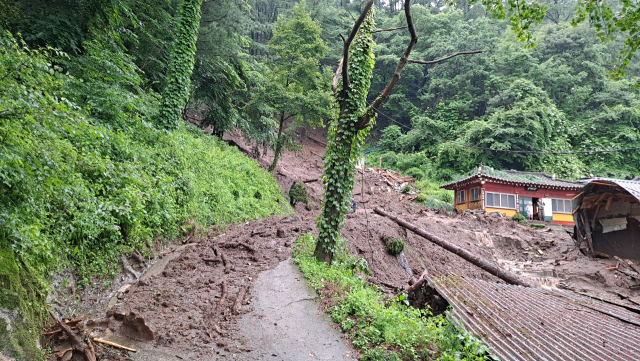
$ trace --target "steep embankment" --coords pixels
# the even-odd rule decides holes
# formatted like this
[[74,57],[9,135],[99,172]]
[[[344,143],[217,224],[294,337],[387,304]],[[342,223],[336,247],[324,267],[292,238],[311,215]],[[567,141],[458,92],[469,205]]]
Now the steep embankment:
[[288,207],[273,177],[237,150],[191,126],[183,125],[173,131],[158,130],[151,124],[158,101],[152,94],[132,94],[126,99],[136,99],[137,103],[117,104],[132,111],[118,115],[123,122],[116,125],[97,122],[95,109],[82,108],[67,98],[82,84],[64,72],[52,52],[27,50],[6,34],[0,37],[0,63],[5,71],[0,80],[0,353],[19,360],[36,360],[42,355],[36,344],[42,325],[46,321],[44,303],[48,293],[48,276],[62,268],[74,268],[74,279],[64,280],[82,286],[90,284],[93,276],[114,276],[119,255],[136,251],[149,255],[154,239],[178,237],[196,225],[224,224],[261,218],[283,213]]

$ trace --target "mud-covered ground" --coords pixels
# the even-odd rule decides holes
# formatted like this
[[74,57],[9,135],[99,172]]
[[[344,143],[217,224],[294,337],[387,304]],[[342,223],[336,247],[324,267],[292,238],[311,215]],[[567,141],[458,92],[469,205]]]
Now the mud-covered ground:
[[[76,316],[94,320],[85,326],[91,328],[92,336],[105,337],[111,335],[136,338],[170,354],[189,359],[207,360],[222,356],[232,356],[240,359],[254,351],[247,332],[239,324],[239,318],[253,311],[253,285],[260,272],[272,269],[291,256],[291,244],[304,232],[314,232],[322,195],[321,174],[325,140],[323,130],[308,130],[299,138],[304,147],[297,153],[287,152],[282,156],[274,175],[285,194],[295,180],[307,184],[310,203],[295,205],[296,216],[276,217],[231,226],[222,233],[211,232],[203,237],[191,237],[186,245],[173,245],[159,252],[151,269],[132,258],[128,259],[134,272],[147,271],[137,282],[132,272],[125,272],[107,289],[90,288],[78,295],[82,302],[73,301],[72,286],[57,287],[53,302],[58,313],[68,316],[72,309]],[[605,270],[606,264],[615,265],[617,261],[595,259],[582,255],[563,227],[554,225],[541,230],[518,224],[498,214],[448,213],[436,210],[428,210],[394,190],[372,169],[359,172],[354,194],[358,204],[358,210],[348,215],[343,234],[350,252],[358,254],[367,260],[372,272],[367,280],[391,293],[407,285],[412,275],[418,276],[425,270],[431,274],[453,274],[499,282],[498,278],[373,212],[373,208],[380,207],[457,245],[545,286],[562,288],[596,295],[611,301],[633,306],[629,299],[640,295],[636,287],[640,282],[615,270]],[[400,256],[392,256],[386,252],[385,237],[402,238],[407,246]],[[254,147],[239,135],[225,136],[250,153],[254,153]],[[270,151],[257,159],[265,168],[269,165],[273,155]],[[103,359],[118,359],[118,354]],[[222,302],[223,287],[227,293]]]

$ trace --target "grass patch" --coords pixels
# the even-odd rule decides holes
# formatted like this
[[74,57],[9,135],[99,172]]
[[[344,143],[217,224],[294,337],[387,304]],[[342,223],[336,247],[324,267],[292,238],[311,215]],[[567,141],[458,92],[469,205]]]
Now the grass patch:
[[403,296],[393,298],[385,297],[378,287],[368,285],[362,275],[366,273],[367,261],[352,255],[348,255],[344,246],[339,245],[343,252],[335,256],[333,266],[317,261],[313,255],[316,241],[311,234],[304,234],[293,247],[293,260],[300,268],[308,282],[324,300],[327,311],[352,341],[354,346],[361,352],[361,360],[381,361],[388,360],[492,360],[487,347],[469,333],[465,332],[448,318],[440,316],[433,317],[429,311],[416,309],[405,305]]

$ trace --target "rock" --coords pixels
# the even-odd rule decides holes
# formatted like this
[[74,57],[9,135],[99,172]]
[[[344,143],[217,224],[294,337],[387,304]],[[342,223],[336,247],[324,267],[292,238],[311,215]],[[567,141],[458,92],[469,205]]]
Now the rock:
[[560,249],[560,253],[563,254],[567,254],[569,252],[569,248],[567,247],[563,247]]
[[125,312],[119,309],[114,309],[107,311],[106,315],[107,317],[108,318],[113,317],[114,319],[118,321],[122,321],[124,318],[126,314]]
[[277,235],[276,233],[277,238],[284,238],[285,236],[285,231],[283,229],[279,228],[277,230]]
[[124,317],[123,323],[120,329],[121,334],[132,339],[139,341],[153,341],[157,335],[157,331],[155,327],[151,325],[146,325],[144,319],[139,315],[133,312],[131,312]]
[[447,211],[442,205],[438,212],[438,214],[443,215],[448,217],[450,215],[448,211]]

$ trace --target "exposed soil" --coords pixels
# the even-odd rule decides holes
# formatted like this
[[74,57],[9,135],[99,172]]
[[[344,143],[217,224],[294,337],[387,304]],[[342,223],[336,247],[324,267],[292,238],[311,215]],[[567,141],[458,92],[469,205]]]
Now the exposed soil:
[[[224,356],[248,359],[269,354],[268,345],[250,341],[256,336],[238,322],[254,313],[255,281],[261,272],[272,269],[290,257],[292,243],[304,232],[315,232],[316,217],[320,214],[322,158],[324,151],[324,130],[308,130],[299,138],[304,147],[297,153],[285,152],[274,173],[283,192],[287,193],[292,183],[305,181],[308,188],[309,205],[299,204],[295,206],[296,215],[277,217],[231,226],[222,234],[213,233],[201,238],[194,237],[184,246],[172,246],[159,254],[153,267],[137,282],[133,281],[135,274],[115,281],[109,291],[86,290],[82,295],[84,303],[59,302],[58,313],[68,315],[70,308],[77,308],[80,315],[95,321],[87,326],[96,337],[124,336],[152,345],[157,350],[186,359],[212,360]],[[392,188],[373,170],[359,171],[354,195],[358,203],[357,211],[348,215],[343,234],[350,252],[366,259],[372,272],[367,281],[382,287],[390,293],[406,286],[413,275],[418,276],[425,270],[432,274],[454,274],[498,282],[503,282],[494,276],[398,225],[389,219],[375,214],[372,209],[378,206],[455,244],[543,285],[590,293],[617,302],[633,305],[628,299],[640,295],[635,287],[639,282],[617,271],[607,271],[603,263],[616,264],[615,260],[599,260],[582,255],[563,227],[553,225],[542,230],[520,225],[498,214],[447,213],[443,210],[428,210]],[[398,256],[392,256],[386,251],[385,237],[402,238],[406,244],[404,252]],[[255,154],[254,147],[238,135],[224,137],[250,153]],[[270,152],[257,159],[266,168],[274,155]],[[252,317],[257,327],[268,328],[260,322],[270,322],[268,317]],[[131,258],[134,274],[144,268]],[[273,332],[298,332],[273,327]],[[140,318],[125,325],[127,317]],[[221,301],[224,282],[227,296]],[[115,355],[99,359],[120,359]]]

